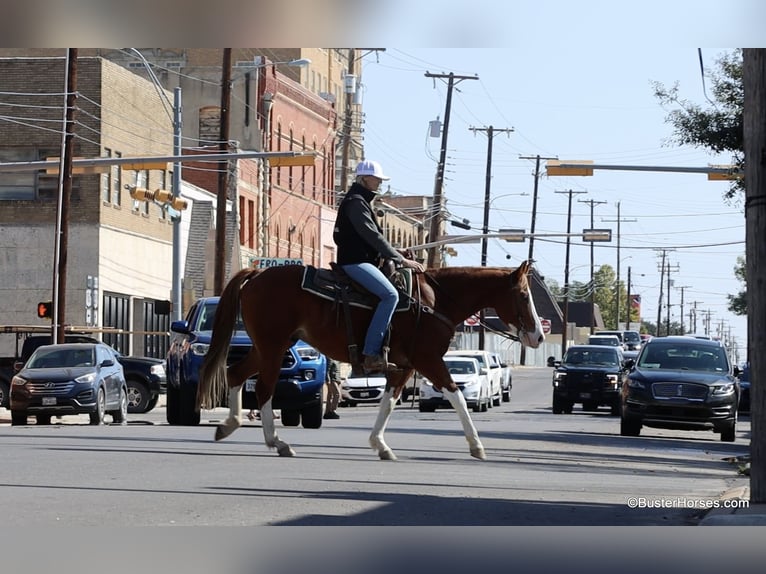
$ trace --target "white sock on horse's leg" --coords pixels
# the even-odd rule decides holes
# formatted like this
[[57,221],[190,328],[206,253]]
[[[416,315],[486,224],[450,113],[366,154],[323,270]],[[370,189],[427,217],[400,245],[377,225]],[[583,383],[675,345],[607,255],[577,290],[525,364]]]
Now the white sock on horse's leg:
[[394,409],[396,401],[393,397],[394,389],[387,389],[381,399],[378,414],[369,439],[369,443],[372,448],[378,451],[379,457],[383,460],[396,460],[396,457],[392,450],[387,446],[384,440],[384,434],[387,423]]
[[269,399],[260,409],[261,419],[265,442],[268,448],[276,448],[279,456],[293,456],[296,454],[287,443],[279,439],[275,429],[274,416],[272,405],[272,399]]
[[215,436],[215,440],[221,440],[230,435],[241,426],[242,397],[241,394],[242,385],[235,387],[229,389],[229,404],[230,408],[229,415],[222,424],[217,426]]
[[442,389],[442,392],[457,413],[463,427],[466,439],[469,445],[471,455],[482,460],[486,458],[483,446],[479,438],[478,433],[469,415],[464,397],[461,391],[452,392],[446,389]]

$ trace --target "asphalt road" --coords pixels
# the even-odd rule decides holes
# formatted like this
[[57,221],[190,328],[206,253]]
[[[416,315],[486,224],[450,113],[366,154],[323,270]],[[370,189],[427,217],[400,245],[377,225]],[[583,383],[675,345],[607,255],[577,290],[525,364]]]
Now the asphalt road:
[[400,460],[382,462],[366,443],[378,407],[371,404],[338,410],[342,418],[324,422],[322,429],[286,428],[277,423],[278,435],[292,445],[298,456],[282,459],[265,447],[259,421],[250,422],[224,441],[213,442],[214,424],[226,415],[224,410],[204,411],[199,427],[172,427],[166,424],[162,405],[143,415],[130,415],[128,426],[88,426],[86,417],[65,417],[51,426],[10,427],[8,412],[0,409],[0,440],[3,446],[0,468],[0,505],[16,526],[111,524],[122,526],[363,525],[459,526],[530,525],[694,525],[725,490],[749,483],[726,458],[749,453],[749,420],[741,418],[736,443],[721,443],[715,433],[643,429],[641,437],[620,437],[618,420],[605,410],[586,414],[578,406],[572,415],[552,415],[550,408],[550,368],[516,368],[512,400],[485,413],[471,413],[487,452],[486,462],[471,458],[455,412],[418,413],[417,403],[396,408],[385,438]]

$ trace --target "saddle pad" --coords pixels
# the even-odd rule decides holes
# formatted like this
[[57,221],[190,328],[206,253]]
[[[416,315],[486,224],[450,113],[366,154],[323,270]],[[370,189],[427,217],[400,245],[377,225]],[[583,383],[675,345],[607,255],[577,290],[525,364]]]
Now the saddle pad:
[[[301,288],[323,298],[334,301],[342,302],[341,290],[344,285],[348,285],[348,300],[350,305],[368,309],[375,309],[378,301],[377,297],[366,291],[361,291],[362,287],[354,282],[339,284],[338,277],[331,269],[319,268],[307,265],[304,270]],[[394,274],[395,279],[393,283],[400,295],[395,312],[409,310],[411,303],[412,281],[412,274],[410,269],[401,269]]]

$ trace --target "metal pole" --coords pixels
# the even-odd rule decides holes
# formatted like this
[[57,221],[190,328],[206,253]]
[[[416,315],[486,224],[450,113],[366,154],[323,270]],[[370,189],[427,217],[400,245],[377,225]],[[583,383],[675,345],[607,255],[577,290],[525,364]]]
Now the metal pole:
[[632,299],[630,291],[631,287],[631,268],[632,267],[628,266],[627,273],[627,277],[626,316],[626,330],[630,330],[631,316],[631,299]]
[[[171,297],[172,307],[172,320],[181,320],[183,317],[182,284],[181,239],[181,213],[173,219],[172,252],[172,293]],[[182,152],[182,98],[181,87],[175,87],[174,92],[174,126],[173,155],[180,156]],[[175,198],[181,195],[182,164],[179,160],[173,163],[172,191]]]
[[[432,205],[430,230],[430,235],[429,239],[433,241],[437,240],[441,234],[441,226],[443,199],[443,183],[446,159],[446,151],[452,96],[452,92],[454,84],[454,74],[450,73],[448,77],[448,87],[446,100],[445,117],[443,128],[439,164],[438,162]],[[439,248],[433,248],[429,251],[427,266],[431,268],[437,267],[441,267],[442,260]]]

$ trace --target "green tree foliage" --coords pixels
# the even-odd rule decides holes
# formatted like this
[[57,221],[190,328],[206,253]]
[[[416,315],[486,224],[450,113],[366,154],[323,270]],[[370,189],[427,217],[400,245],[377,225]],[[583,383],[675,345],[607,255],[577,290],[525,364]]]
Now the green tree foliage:
[[[669,111],[665,121],[674,127],[674,135],[668,140],[669,144],[690,145],[699,148],[704,148],[718,154],[727,152],[732,154],[731,163],[742,170],[744,161],[743,118],[744,99],[742,49],[737,49],[720,56],[716,61],[717,68],[707,70],[704,77],[708,81],[713,100],[708,99],[709,106],[703,107],[680,96],[678,82],[669,88],[658,82],[653,82],[655,95],[663,106]],[[744,190],[743,180],[734,180],[725,195],[728,200],[737,199]]]
[[739,256],[737,259],[737,263],[733,270],[736,277],[743,285],[743,290],[735,295],[727,295],[728,301],[729,301],[728,308],[729,311],[737,315],[743,316],[747,314],[747,297],[746,274],[746,260],[744,256]]

